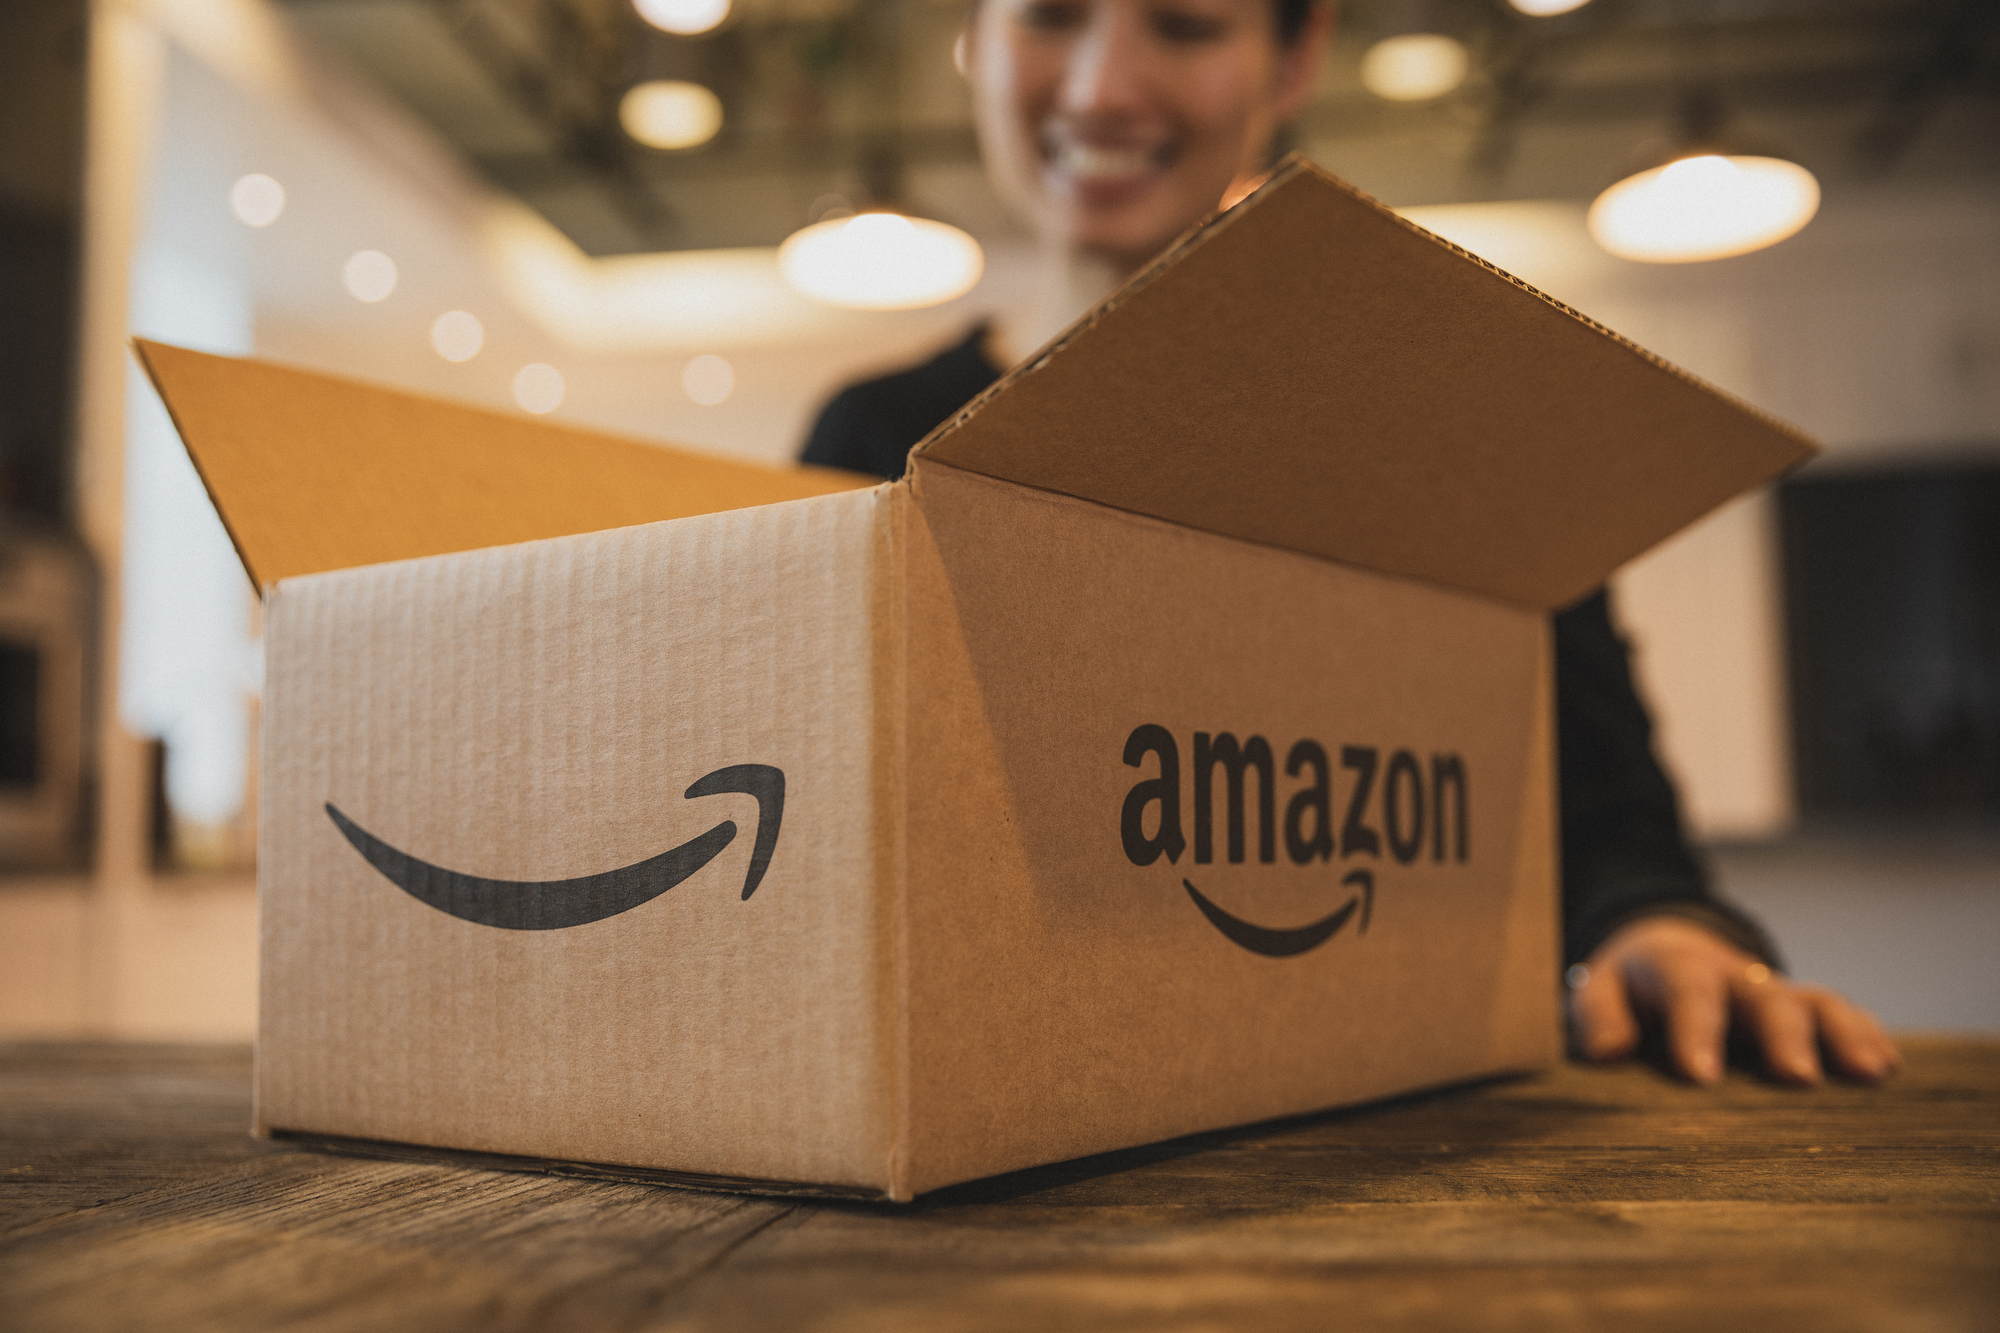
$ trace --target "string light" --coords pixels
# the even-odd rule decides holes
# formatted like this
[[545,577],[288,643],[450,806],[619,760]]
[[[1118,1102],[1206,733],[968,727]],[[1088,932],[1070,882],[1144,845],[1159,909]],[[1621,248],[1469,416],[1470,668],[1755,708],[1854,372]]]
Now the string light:
[[258,172],[241,176],[233,185],[229,195],[232,212],[245,225],[258,228],[269,226],[279,218],[283,211],[286,198],[282,185],[272,177]]
[[362,250],[350,256],[343,269],[343,282],[348,292],[356,299],[365,303],[376,303],[385,299],[394,291],[398,278],[396,266],[386,254],[375,250]]
[[483,346],[484,332],[482,323],[468,312],[453,310],[441,314],[433,323],[430,338],[434,350],[447,361],[462,363],[475,357]]
[[728,361],[717,355],[705,354],[693,358],[683,370],[682,381],[684,390],[693,401],[704,406],[715,406],[727,399],[733,391],[735,379],[733,369]]
[[522,367],[515,375],[512,385],[514,399],[523,410],[536,415],[549,413],[561,404],[565,395],[566,385],[560,372],[553,367],[543,363],[532,363]]

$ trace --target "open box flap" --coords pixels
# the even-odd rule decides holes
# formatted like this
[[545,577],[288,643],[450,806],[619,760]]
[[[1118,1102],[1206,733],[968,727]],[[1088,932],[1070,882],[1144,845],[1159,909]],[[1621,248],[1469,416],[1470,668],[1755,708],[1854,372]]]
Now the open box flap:
[[141,340],[135,344],[253,581],[260,588],[291,576],[724,511],[874,485],[875,479],[822,468],[775,469],[436,400],[256,360],[220,357]]
[[1197,231],[925,442],[918,458],[1376,570],[1547,608],[1563,605],[1600,583],[1618,566],[1744,489],[1769,479],[1814,453],[1810,439],[1701,383],[1297,159],[1246,201]]

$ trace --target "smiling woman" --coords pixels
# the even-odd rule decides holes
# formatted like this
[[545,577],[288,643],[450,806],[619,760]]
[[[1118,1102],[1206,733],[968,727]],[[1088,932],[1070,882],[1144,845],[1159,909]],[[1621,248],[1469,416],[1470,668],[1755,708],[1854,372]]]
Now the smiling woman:
[[1053,260],[1088,261],[1098,268],[1097,286],[1131,273],[1240,184],[1265,169],[1276,130],[1297,116],[1311,90],[1331,21],[1327,8],[1297,0],[1033,0],[983,0],[970,21],[965,55],[982,155],[997,192],[1034,230]]
[[[1243,196],[1271,164],[1278,134],[1305,106],[1333,23],[1329,5],[1313,0],[976,0],[956,54],[971,87],[979,142],[994,189],[1034,232],[1040,247],[1039,291],[1030,308],[1006,322],[979,328],[925,365],[843,390],[821,413],[805,450],[805,461],[897,478],[911,447],[1002,373],[1058,333],[1210,212]],[[1899,1058],[1870,1016],[1823,989],[1793,985],[1775,972],[1778,957],[1755,923],[1711,894],[1702,867],[1684,838],[1675,791],[1652,753],[1651,723],[1633,685],[1626,654],[1602,591],[1554,617],[1565,937],[1575,1047],[1590,1058],[1619,1058],[1637,1048],[1642,1022],[1662,1027],[1681,1072],[1701,1084],[1721,1078],[1725,1034],[1733,1022],[1757,1045],[1773,1078],[1805,1084],[1823,1078],[1822,1048],[1836,1070],[1864,1080],[1887,1076]]]

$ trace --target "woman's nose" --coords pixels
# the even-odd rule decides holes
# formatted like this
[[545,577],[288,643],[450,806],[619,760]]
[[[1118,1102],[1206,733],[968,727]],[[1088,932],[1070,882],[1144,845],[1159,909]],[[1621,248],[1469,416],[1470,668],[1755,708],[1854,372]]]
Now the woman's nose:
[[1079,40],[1070,50],[1061,92],[1061,110],[1068,115],[1092,118],[1117,118],[1145,110],[1149,86],[1146,67],[1149,54],[1142,17],[1132,5],[1100,2],[1092,7],[1091,18]]

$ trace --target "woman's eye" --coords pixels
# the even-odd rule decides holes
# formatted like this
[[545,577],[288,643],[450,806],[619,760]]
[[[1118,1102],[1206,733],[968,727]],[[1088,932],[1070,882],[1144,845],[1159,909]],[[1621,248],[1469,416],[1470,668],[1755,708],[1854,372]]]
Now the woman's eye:
[[1041,31],[1062,31],[1081,26],[1085,18],[1085,6],[1072,0],[1032,0],[1020,12],[1020,20],[1024,26]]
[[1154,12],[1151,17],[1151,24],[1156,34],[1165,41],[1180,44],[1189,44],[1213,41],[1226,31],[1226,23],[1219,18],[1182,11],[1164,10]]

